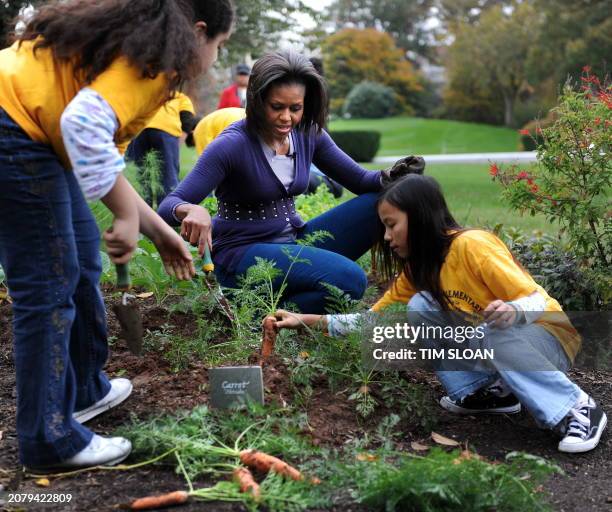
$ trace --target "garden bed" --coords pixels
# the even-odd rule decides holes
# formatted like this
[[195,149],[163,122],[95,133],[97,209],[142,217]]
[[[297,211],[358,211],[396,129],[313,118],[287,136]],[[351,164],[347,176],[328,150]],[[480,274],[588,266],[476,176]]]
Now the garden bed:
[[[612,469],[612,442],[606,433],[598,448],[591,453],[575,456],[558,453],[554,437],[549,432],[539,430],[525,413],[509,417],[457,417],[435,406],[434,400],[442,391],[432,374],[424,372],[404,376],[407,382],[423,387],[436,417],[435,430],[492,461],[500,461],[511,451],[524,451],[553,461],[565,471],[565,475],[552,475],[544,486],[553,510],[609,510],[612,502],[609,480]],[[48,488],[38,486],[33,479],[23,477],[18,464],[15,431],[15,385],[10,332],[10,306],[4,301],[0,306],[0,462],[0,483],[6,492],[71,493],[72,499],[69,505],[27,506],[26,510],[113,510],[137,497],[186,488],[172,461],[128,471],[96,471],[53,480]],[[97,433],[110,434],[118,427],[130,422],[131,417],[142,419],[194,408],[208,403],[206,366],[196,358],[178,372],[162,351],[148,350],[142,358],[127,353],[123,340],[117,340],[118,326],[113,316],[108,316],[112,346],[107,371],[109,375],[130,377],[134,385],[133,394],[123,405],[90,422],[88,426]],[[332,390],[323,376],[311,381],[312,391],[307,401],[300,400],[297,409],[306,414],[308,427],[302,434],[312,445],[333,448],[340,448],[376,430],[383,418],[401,407],[397,404],[387,409],[384,403],[365,419],[358,413],[348,390]],[[155,334],[188,336],[196,320],[190,313],[169,312],[167,306],[159,306],[152,297],[140,300],[150,340]],[[291,381],[292,369],[286,360],[275,356],[264,371],[267,402],[291,408],[297,399]],[[608,412],[612,411],[612,374],[574,370],[571,375],[587,392],[591,392]],[[395,448],[410,453],[412,442],[431,445],[430,432],[419,421],[404,417],[394,428],[397,433]],[[216,502],[187,504],[179,510],[243,510],[241,505]],[[364,506],[355,504],[340,491],[330,510],[369,510]],[[200,487],[212,485],[215,481],[204,478],[193,483]],[[136,462],[143,459],[132,457],[126,463]],[[210,343],[224,342],[222,337]],[[107,303],[116,298],[107,297]]]

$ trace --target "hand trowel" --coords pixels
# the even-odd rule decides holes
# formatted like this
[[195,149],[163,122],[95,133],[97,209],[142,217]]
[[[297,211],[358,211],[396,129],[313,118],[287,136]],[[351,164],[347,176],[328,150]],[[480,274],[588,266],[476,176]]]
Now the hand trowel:
[[129,293],[131,286],[128,264],[116,264],[117,280],[117,287],[122,293],[121,303],[113,305],[113,310],[120,324],[122,330],[121,334],[127,343],[128,348],[134,355],[142,355],[143,333],[142,317],[140,311],[134,303],[129,303],[130,299],[134,299],[136,297]]
[[234,322],[234,316],[231,307],[229,303],[223,294],[218,284],[214,275],[214,265],[212,261],[209,247],[207,245],[203,256],[202,265],[202,269],[205,274],[203,281],[226,317],[231,323]]

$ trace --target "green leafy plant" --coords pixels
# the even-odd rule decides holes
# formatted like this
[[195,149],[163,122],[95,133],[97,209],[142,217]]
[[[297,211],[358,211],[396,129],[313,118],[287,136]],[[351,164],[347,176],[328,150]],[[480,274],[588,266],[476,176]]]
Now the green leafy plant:
[[164,192],[162,181],[162,170],[159,152],[152,150],[145,154],[142,164],[138,167],[138,171],[136,175],[142,197],[155,209],[159,206],[158,199]]
[[367,471],[357,471],[353,467],[353,473],[356,477],[352,492],[354,499],[368,506],[368,510],[416,512],[453,511],[488,511],[493,510],[516,511],[533,511],[546,509],[537,492],[538,485],[551,473],[560,472],[559,468],[538,457],[526,454],[512,453],[507,456],[507,464],[493,464],[468,451],[445,452],[440,449],[433,449],[427,457],[413,456],[400,456],[393,466],[383,459],[367,462]]

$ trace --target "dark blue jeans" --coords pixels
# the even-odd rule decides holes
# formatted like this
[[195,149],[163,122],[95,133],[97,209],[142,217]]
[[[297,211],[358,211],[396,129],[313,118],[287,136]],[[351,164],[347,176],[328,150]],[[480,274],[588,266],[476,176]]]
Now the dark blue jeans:
[[88,444],[93,434],[72,419],[72,412],[89,406],[106,395],[110,389],[110,382],[101,370],[107,358],[106,322],[104,305],[98,285],[101,269],[99,250],[100,238],[96,224],[72,172],[65,170],[50,147],[33,141],[0,108],[0,262],[6,274],[9,291],[13,301],[14,352],[17,392],[17,431],[21,462],[31,466],[53,464],[73,456]]
[[[323,230],[332,234],[334,238],[328,238],[311,246],[303,246],[296,244],[262,243],[252,245],[245,253],[238,264],[234,273],[230,273],[217,265],[216,274],[220,283],[228,287],[237,287],[237,277],[245,274],[248,268],[256,263],[255,256],[274,261],[283,274],[274,281],[275,291],[279,289],[284,278],[287,274],[287,286],[282,302],[295,304],[302,313],[327,313],[329,290],[322,284],[327,283],[342,290],[354,299],[362,298],[367,285],[366,274],[355,261],[371,248],[376,238],[378,227],[378,219],[375,205],[379,195],[372,193],[367,193],[350,200],[309,221],[297,237],[302,238],[309,234]],[[284,251],[289,251],[291,256],[306,260],[310,263],[295,263],[288,273],[291,261]]]
[[154,198],[147,193],[143,194],[145,199],[149,205],[153,205],[153,199],[158,206],[164,198],[178,186],[179,180],[180,163],[179,152],[179,138],[157,129],[147,128],[140,133],[129,145],[126,153],[126,157],[135,162],[140,168],[144,164],[146,155],[151,151],[156,151],[160,166],[161,174],[161,180],[163,188],[163,193],[159,194]]

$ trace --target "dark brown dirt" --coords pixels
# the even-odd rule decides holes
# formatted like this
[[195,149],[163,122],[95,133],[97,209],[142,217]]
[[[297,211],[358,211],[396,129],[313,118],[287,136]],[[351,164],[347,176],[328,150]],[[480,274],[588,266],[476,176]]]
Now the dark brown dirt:
[[[544,488],[551,496],[549,501],[555,511],[607,511],[612,509],[612,441],[609,434],[605,434],[596,450],[584,455],[563,455],[556,450],[556,439],[547,431],[539,430],[527,414],[498,417],[458,417],[440,409],[436,431],[466,444],[472,449],[489,458],[499,460],[512,451],[524,451],[545,457],[558,463],[567,474],[552,477]],[[18,464],[15,428],[15,385],[10,326],[11,317],[10,306],[4,301],[0,305],[0,483],[6,492],[71,493],[73,501],[68,505],[14,507],[6,510],[110,511],[141,496],[184,488],[184,483],[170,466],[146,467],[128,472],[90,472],[67,478],[53,480],[50,488],[38,487],[33,479],[24,478]],[[206,369],[202,362],[193,361],[187,370],[174,374],[158,353],[146,353],[144,357],[136,357],[127,352],[123,340],[113,342],[107,370],[109,375],[123,375],[133,380],[134,392],[127,402],[87,424],[97,433],[109,434],[134,414],[141,418],[195,407],[206,402]],[[380,418],[391,411],[383,410],[365,421],[356,414],[354,403],[348,400],[348,391],[332,392],[323,377],[316,385],[306,406],[313,442],[331,445],[340,445],[377,425]],[[155,305],[152,299],[139,299],[147,330],[171,329],[172,334],[189,335],[193,328],[194,318],[187,314],[172,313]],[[279,358],[272,356],[264,370],[264,381],[267,401],[274,400],[281,404],[291,403],[294,397],[289,380],[290,371]],[[571,377],[599,401],[608,412],[612,411],[612,375],[608,373],[574,370]],[[222,503],[205,504],[195,503],[179,508],[184,511],[207,510],[243,510],[240,506]],[[423,372],[409,377],[411,381],[421,383],[437,396],[441,395],[441,388],[432,375]],[[427,432],[407,426],[405,440],[406,449],[414,439],[431,445]],[[119,330],[116,320],[109,314],[109,334],[116,336]],[[336,509],[344,511],[361,509],[355,506],[347,504]],[[206,485],[212,484],[204,480],[196,483]],[[0,491],[0,511],[3,506]]]

